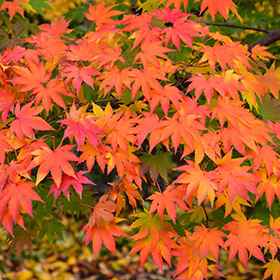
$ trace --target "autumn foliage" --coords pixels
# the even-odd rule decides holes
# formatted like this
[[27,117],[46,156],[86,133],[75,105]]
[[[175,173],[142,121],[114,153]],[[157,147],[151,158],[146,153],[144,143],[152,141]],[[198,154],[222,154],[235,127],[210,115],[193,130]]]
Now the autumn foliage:
[[[85,245],[91,244],[95,258],[103,245],[116,254],[115,237],[124,237],[135,241],[129,254],[139,253],[141,267],[150,255],[162,270],[164,259],[171,267],[171,259],[177,259],[175,279],[206,279],[209,272],[217,276],[223,276],[219,271],[219,251],[226,250],[229,263],[236,255],[247,268],[248,259],[254,257],[266,265],[265,278],[279,274],[277,252],[280,246],[280,212],[279,208],[280,190],[280,165],[279,154],[280,124],[266,119],[260,115],[259,106],[266,96],[270,100],[279,99],[280,71],[268,60],[274,57],[264,47],[257,45],[249,52],[248,47],[210,29],[195,16],[184,11],[188,4],[187,0],[160,1],[157,8],[138,15],[125,14],[117,10],[117,5],[106,6],[104,1],[90,7],[85,16],[92,26],[84,37],[77,39],[72,37],[69,22],[65,20],[40,25],[38,34],[25,39],[25,45],[6,49],[0,56],[0,222],[5,229],[14,239],[14,227],[21,227],[30,233],[14,245],[19,255],[25,244],[32,248],[31,240],[43,238],[52,227],[46,229],[46,225],[52,223],[52,211],[57,208],[78,216],[81,212],[88,215],[88,222],[82,229],[85,233]],[[208,9],[213,20],[218,12],[226,19],[230,11],[238,16],[236,5],[230,0],[196,0],[201,3],[200,13]],[[93,168],[101,173],[115,174],[113,180],[106,182],[109,188],[104,195],[88,176]],[[16,13],[24,16],[20,1],[4,2],[0,10],[8,10],[11,21]],[[135,216],[127,232],[120,226],[126,222],[128,210]],[[98,194],[100,199],[96,202],[85,185]],[[148,189],[149,195],[144,197],[143,188]]]

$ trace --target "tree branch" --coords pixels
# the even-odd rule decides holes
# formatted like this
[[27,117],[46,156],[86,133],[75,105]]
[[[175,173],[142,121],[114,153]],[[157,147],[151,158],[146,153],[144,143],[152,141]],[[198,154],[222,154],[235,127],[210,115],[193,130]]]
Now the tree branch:
[[249,45],[249,52],[255,45],[266,46],[267,46],[279,40],[280,40],[280,29],[276,29],[276,30],[269,31],[269,33],[260,39],[253,43]]
[[251,30],[261,32],[268,33],[268,34],[272,31],[265,29],[252,27],[246,26],[241,26],[232,24],[224,23],[215,23],[205,22],[201,22],[207,25],[218,26],[226,27],[237,28],[247,30]]

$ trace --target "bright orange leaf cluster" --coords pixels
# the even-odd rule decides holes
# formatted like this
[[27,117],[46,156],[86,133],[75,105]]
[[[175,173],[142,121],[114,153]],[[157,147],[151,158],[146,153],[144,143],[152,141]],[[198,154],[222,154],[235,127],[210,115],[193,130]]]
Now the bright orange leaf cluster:
[[[278,261],[275,256],[280,247],[280,219],[275,211],[280,198],[279,123],[261,119],[257,106],[264,95],[279,99],[280,71],[273,65],[269,68],[265,62],[274,57],[264,47],[256,46],[249,52],[248,47],[210,30],[191,15],[183,11],[189,1],[169,0],[160,2],[157,9],[137,15],[125,14],[117,10],[117,5],[107,7],[104,2],[91,6],[85,16],[92,26],[83,38],[77,39],[71,37],[72,30],[68,28],[69,22],[64,19],[39,26],[40,32],[25,40],[29,48],[16,46],[0,55],[0,220],[4,228],[12,235],[15,224],[25,229],[32,216],[38,227],[38,231],[42,230],[42,217],[35,212],[42,210],[43,197],[54,195],[54,199],[77,199],[78,208],[88,209],[89,221],[84,227],[86,246],[91,242],[95,258],[103,245],[116,254],[115,236],[130,237],[134,244],[129,254],[140,252],[141,267],[150,255],[162,270],[164,260],[171,266],[173,258],[178,260],[175,277],[179,279],[206,279],[209,272],[222,277],[218,270],[219,252],[226,249],[230,262],[236,255],[246,268],[251,256],[267,263],[265,277],[279,274]],[[108,182],[108,192],[100,195],[98,202],[91,204],[87,200],[83,201],[84,185],[90,185],[95,192],[99,189],[87,178],[92,169],[100,170],[104,173],[113,174],[116,180]],[[225,19],[229,11],[237,14],[236,7],[231,0],[197,0],[201,5],[201,13],[208,8],[212,19],[219,12]],[[121,227],[122,217],[131,208],[137,218],[126,233]],[[23,16],[20,1],[4,2],[1,10],[8,9],[12,21],[16,11]],[[267,219],[258,218],[257,204],[266,209]],[[142,187],[150,190],[148,197],[143,197]],[[178,74],[183,81],[183,88],[178,86]],[[199,218],[197,208],[205,214]],[[144,199],[146,203],[143,212],[141,206]],[[46,213],[44,220],[51,219]]]

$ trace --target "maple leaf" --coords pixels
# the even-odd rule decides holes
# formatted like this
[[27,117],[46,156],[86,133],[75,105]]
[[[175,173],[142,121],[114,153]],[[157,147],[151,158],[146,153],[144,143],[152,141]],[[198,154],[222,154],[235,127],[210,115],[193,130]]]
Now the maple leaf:
[[72,84],[73,86],[76,90],[78,95],[82,84],[82,82],[84,82],[92,88],[94,89],[93,82],[93,78],[91,77],[101,74],[101,73],[91,66],[92,65],[81,67],[83,68],[79,68],[77,63],[65,63],[59,68],[64,70],[61,71],[62,77],[66,77],[65,83],[68,84],[72,78]]
[[217,159],[217,164],[221,165],[215,169],[216,178],[219,182],[218,191],[219,195],[225,188],[227,185],[227,193],[231,204],[236,194],[237,193],[241,197],[246,200],[252,202],[247,192],[248,191],[256,195],[259,194],[257,189],[255,185],[261,181],[255,175],[248,172],[251,168],[250,166],[240,166],[246,158],[245,157],[241,158],[237,158],[233,159],[232,156],[232,150],[221,159]]
[[124,195],[120,192],[124,190],[125,189],[118,187],[120,186],[115,183],[114,182],[112,183],[108,183],[110,186],[109,193],[109,197],[112,201],[116,202],[116,210],[115,217],[118,217],[123,207],[124,208],[126,205],[126,201]]
[[220,194],[219,193],[218,199],[217,197],[215,209],[217,209],[223,205],[225,205],[225,211],[224,218],[226,218],[232,211],[233,208],[241,217],[243,213],[242,206],[243,205],[248,207],[252,207],[251,206],[247,201],[236,194],[232,202],[230,202],[230,201],[227,194],[224,192]]
[[119,189],[125,192],[128,198],[130,205],[132,205],[135,209],[137,208],[136,199],[139,200],[143,201],[143,199],[138,191],[138,187],[127,179],[126,177],[123,177],[121,182],[119,185]]
[[[6,206],[0,215],[0,222],[1,222],[3,227],[14,237],[13,231],[13,219],[9,210],[9,205],[6,205]],[[20,226],[24,229],[25,229],[24,223],[23,219],[21,215],[18,215],[16,221],[14,221],[14,222]]]
[[258,57],[262,60],[263,60],[269,61],[270,60],[266,57],[273,58],[274,60],[275,56],[271,54],[272,53],[265,51],[269,48],[267,46],[255,45],[251,50],[251,56],[256,62],[258,58]]
[[278,260],[276,259],[274,259],[272,260],[263,266],[263,268],[266,268],[266,270],[262,279],[265,279],[271,276],[272,274],[272,280],[276,280],[280,279],[280,264]]
[[68,119],[59,120],[59,122],[67,126],[67,127],[64,133],[63,139],[70,137],[74,134],[75,135],[75,139],[77,143],[78,151],[83,143],[84,145],[85,136],[93,146],[97,149],[98,143],[102,143],[100,136],[97,134],[105,134],[102,128],[101,128],[93,122],[98,118],[92,117],[86,118],[85,111],[86,113],[87,106],[83,106],[76,110],[74,102],[70,110],[69,114],[66,113]]
[[124,236],[126,237],[127,235],[123,230],[116,225],[117,222],[122,220],[120,219],[115,220],[117,221],[107,221],[101,220],[100,224],[99,225],[95,224],[91,227],[88,222],[83,228],[82,231],[86,231],[85,238],[85,246],[87,246],[92,238],[92,246],[95,258],[96,258],[98,253],[101,249],[102,243],[106,246],[107,249],[116,254],[116,247],[115,243],[114,236]]
[[278,178],[273,173],[269,176],[267,176],[267,174],[266,170],[262,168],[263,169],[258,170],[255,174],[261,181],[259,185],[258,186],[258,190],[259,194],[256,198],[256,201],[265,193],[266,200],[268,204],[270,210],[271,212],[271,208],[273,201],[274,203],[275,195],[280,199],[280,182]]
[[250,69],[251,69],[248,59],[247,55],[248,57],[249,52],[247,50],[244,46],[240,45],[240,42],[231,42],[226,44],[220,45],[219,46],[218,41],[213,47],[207,46],[206,46],[200,51],[204,52],[204,53],[199,63],[204,63],[202,62],[208,61],[213,73],[216,66],[216,62],[217,60],[219,64],[223,70],[225,70],[227,64],[231,69],[235,69],[235,60],[236,60],[243,64]]
[[24,247],[26,244],[28,248],[29,248],[31,252],[33,252],[32,243],[32,238],[37,239],[39,242],[40,240],[37,233],[36,228],[34,229],[23,230],[22,228],[16,228],[14,234],[14,238],[12,239],[8,253],[9,255],[12,250],[16,249],[18,258]]
[[95,185],[94,183],[90,181],[87,177],[83,176],[83,175],[88,172],[84,171],[77,171],[79,172],[75,173],[77,179],[66,174],[62,174],[61,184],[58,188],[55,182],[50,188],[49,195],[53,192],[55,201],[62,192],[67,198],[70,202],[69,194],[70,196],[70,186],[72,185],[75,190],[80,196],[81,199],[81,197],[83,189],[83,185],[81,184],[90,184]]
[[9,81],[13,83],[20,84],[21,86],[21,91],[29,91],[35,88],[37,88],[41,85],[48,82],[51,76],[51,73],[46,74],[46,69],[43,63],[41,63],[38,65],[31,60],[27,61],[28,68],[22,66],[13,70],[20,76],[14,78],[10,80]]
[[110,47],[103,50],[104,54],[105,55],[100,56],[100,62],[99,67],[101,67],[105,65],[106,63],[110,62],[110,68],[112,68],[116,61],[119,60],[124,63],[125,63],[125,59],[121,56],[122,52],[122,49],[118,46],[120,45],[116,44],[112,47]]
[[168,79],[161,74],[159,70],[152,66],[149,66],[145,69],[141,70],[134,68],[132,70],[133,73],[135,78],[136,78],[133,84],[132,89],[132,99],[134,99],[140,88],[141,87],[144,95],[149,101],[150,99],[150,89],[152,88],[158,92],[160,93],[164,90],[163,89],[161,85],[157,79],[164,80],[162,81],[166,81],[170,80]]
[[138,242],[136,242],[131,250],[128,255],[140,251],[140,266],[142,267],[147,259],[150,253],[151,253],[154,260],[159,267],[163,270],[162,256],[171,267],[171,249],[175,246],[174,242],[171,238],[178,236],[172,227],[169,223],[163,223],[158,215],[154,216],[148,215],[148,212],[145,208],[145,213],[143,212],[138,215],[139,217],[129,228],[134,228],[141,227],[138,233],[131,237]]
[[80,157],[81,160],[86,161],[87,167],[89,171],[91,170],[96,160],[102,171],[103,173],[105,169],[105,157],[107,153],[104,149],[103,145],[98,145],[96,149],[88,140],[87,140],[85,144],[78,150],[81,152],[83,152]]
[[163,223],[163,218],[165,208],[166,210],[168,215],[173,221],[175,224],[175,220],[177,213],[175,203],[176,202],[179,207],[180,208],[186,210],[190,210],[186,205],[183,200],[182,198],[184,197],[185,193],[182,189],[176,188],[174,190],[174,185],[169,185],[165,190],[164,192],[160,193],[161,192],[156,192],[147,198],[147,199],[152,200],[150,207],[149,214],[150,214],[156,211],[160,217]]
[[161,46],[163,42],[148,42],[146,41],[141,44],[141,52],[137,53],[134,59],[134,63],[139,59],[140,59],[145,69],[148,65],[148,61],[150,61],[155,68],[160,68],[160,63],[157,57],[155,56],[159,56],[166,59],[167,60],[171,60],[163,53],[166,52],[175,51],[168,48]]
[[[131,68],[124,68],[120,70],[118,68],[116,65],[112,65],[114,66],[106,72],[104,72],[100,75],[98,76],[97,80],[103,80],[99,86],[99,90],[105,89],[104,90],[104,95],[106,95],[114,86],[119,98],[121,97],[122,90],[124,84],[127,88],[131,89],[131,84],[133,80],[131,77],[133,76],[132,73]],[[107,68],[108,67],[104,66],[106,70]]]
[[22,7],[22,2],[24,1],[19,1],[15,0],[12,2],[4,2],[1,7],[1,10],[8,9],[9,17],[10,15],[10,20],[12,20],[16,12],[18,12],[24,19],[24,13]]
[[136,175],[134,164],[134,163],[138,163],[140,162],[139,158],[135,155],[133,153],[136,149],[135,147],[129,146],[128,147],[128,153],[123,150],[119,148],[118,147],[115,153],[109,146],[106,146],[107,151],[108,151],[106,155],[106,159],[108,159],[107,168],[107,173],[109,174],[113,169],[115,166],[117,169],[118,176],[122,178],[126,170]]
[[184,17],[175,21],[172,27],[167,27],[162,30],[162,34],[166,34],[165,35],[164,41],[166,46],[167,46],[171,39],[173,41],[172,42],[179,51],[180,49],[180,40],[181,40],[188,46],[192,48],[193,48],[193,45],[191,36],[198,37],[200,36],[195,27],[195,25],[193,21],[188,20]]
[[179,145],[182,138],[188,146],[193,150],[194,148],[194,140],[201,143],[199,130],[207,130],[198,120],[198,116],[189,114],[191,115],[185,115],[181,116],[178,120],[174,118],[167,117],[167,120],[162,121],[162,125],[163,127],[160,139],[160,141],[163,141],[171,135],[171,141],[173,145],[176,154]]
[[227,19],[228,11],[228,9],[232,11],[233,12],[235,12],[235,8],[238,7],[230,0],[198,0],[194,1],[197,2],[202,1],[200,9],[200,13],[201,15],[208,6],[209,12],[213,20],[214,21],[217,11],[219,11],[222,16],[226,19]]
[[[4,130],[1,130],[0,133],[0,164],[4,165],[5,161],[6,154],[5,154],[7,150],[10,150],[11,148],[10,144],[7,142],[12,139],[11,138],[7,136],[6,132],[8,132]],[[1,182],[0,184],[0,192],[1,190]]]
[[213,208],[214,200],[216,196],[216,192],[218,188],[218,183],[216,179],[216,175],[215,172],[207,171],[200,169],[199,165],[198,165],[191,161],[187,161],[188,165],[181,166],[175,170],[184,171],[179,177],[173,182],[181,184],[187,184],[186,189],[186,199],[195,193],[198,201],[198,207],[202,203],[207,195],[208,195],[210,201]]
[[178,241],[179,245],[176,249],[172,251],[172,255],[177,256],[181,257],[180,258],[177,264],[175,275],[174,275],[178,280],[183,279],[189,279],[187,280],[196,279],[203,280],[203,274],[206,278],[207,270],[207,262],[206,258],[205,258],[200,261],[198,252],[197,251],[194,255],[193,252],[193,244],[195,243],[188,241],[186,237],[182,238],[179,238]]
[[149,171],[151,178],[155,183],[159,175],[167,182],[168,182],[167,173],[167,169],[171,168],[172,166],[168,158],[169,154],[170,153],[166,153],[159,151],[157,151],[154,155],[150,153],[149,154],[147,153],[141,156],[140,159],[142,161],[142,165],[140,171],[140,176],[144,175],[147,171]]
[[15,114],[16,118],[10,125],[10,132],[11,134],[15,133],[21,141],[22,140],[23,140],[24,135],[29,138],[34,138],[34,133],[33,129],[40,130],[54,130],[45,120],[40,117],[36,116],[33,115],[38,115],[44,108],[43,106],[31,107],[33,103],[31,102],[25,105],[21,108],[20,109],[20,104],[18,102],[15,108]]
[[49,35],[59,37],[65,33],[70,33],[74,30],[72,29],[68,29],[68,24],[69,26],[70,21],[66,21],[65,18],[62,18],[58,21],[54,21],[50,24],[42,24],[38,25],[38,28],[41,30],[48,32]]
[[265,262],[262,251],[259,247],[269,247],[263,236],[262,231],[265,227],[261,225],[259,220],[247,220],[243,221],[233,221],[223,226],[223,229],[230,232],[224,244],[224,247],[230,247],[229,252],[229,263],[238,251],[238,257],[247,270],[248,258],[248,252],[255,257],[261,261]]
[[167,117],[170,105],[170,100],[174,105],[174,107],[178,110],[180,106],[180,101],[183,101],[183,96],[180,90],[176,87],[169,84],[168,84],[163,87],[161,93],[156,92],[158,91],[151,90],[150,94],[151,98],[149,102],[150,104],[150,108],[151,112],[153,112],[160,101],[162,109]]
[[41,85],[37,87],[37,88],[33,90],[32,95],[36,95],[36,99],[35,104],[37,105],[41,100],[47,113],[48,114],[51,107],[51,100],[58,105],[63,108],[65,108],[65,104],[63,99],[61,95],[59,94],[62,94],[66,96],[71,96],[72,98],[73,94],[71,92],[67,92],[62,82],[60,81],[56,78],[50,80],[45,86]]
[[133,143],[135,142],[135,138],[133,134],[131,132],[132,128],[134,125],[134,120],[125,116],[124,116],[118,119],[118,116],[117,117],[118,121],[114,121],[112,117],[113,122],[108,124],[107,125],[113,128],[114,128],[111,132],[107,134],[107,136],[106,143],[110,143],[114,152],[116,152],[118,148],[118,147],[127,153],[128,151],[128,142]]
[[186,9],[188,2],[188,0],[168,0],[166,5],[168,6],[166,7],[172,6],[170,5],[174,4],[174,6],[176,9],[180,9],[181,3],[183,3],[185,9]]
[[0,89],[0,112],[2,112],[1,117],[4,125],[6,125],[6,122],[9,111],[13,111],[15,101],[16,97],[14,93],[12,92],[11,87],[9,87],[6,83],[5,85],[5,89]]
[[40,197],[33,189],[35,186],[35,184],[31,182],[26,182],[26,178],[15,182],[8,180],[0,194],[0,215],[2,214],[7,204],[11,217],[15,223],[17,221],[19,213],[21,206],[32,218],[33,216],[31,200],[34,200],[44,202]]
[[107,200],[108,196],[108,194],[105,194],[100,197],[98,202],[95,206],[91,217],[88,224],[90,226],[88,227],[93,227],[95,224],[98,228],[99,227],[103,220],[109,222],[114,221],[115,217],[112,213],[113,212],[115,212],[116,208],[116,204],[112,201]]
[[218,263],[219,246],[223,247],[224,244],[223,237],[226,237],[226,234],[224,232],[220,231],[218,227],[210,229],[206,228],[202,223],[201,226],[195,226],[194,228],[194,232],[189,238],[188,236],[188,241],[194,241],[193,249],[193,253],[194,255],[198,249],[199,251],[200,262],[203,258],[205,258],[210,250],[212,254],[217,263]]
[[114,7],[118,5],[110,5],[109,7],[105,7],[106,5],[104,1],[102,1],[97,4],[98,5],[93,5],[91,4],[89,8],[89,12],[88,13],[84,13],[85,17],[89,20],[95,22],[98,27],[102,26],[102,24],[107,23],[111,23],[115,22],[110,18],[114,16],[123,14],[124,12],[119,11],[115,10],[109,11]]
[[82,162],[76,155],[68,151],[75,147],[75,145],[67,145],[61,146],[61,144],[54,150],[52,150],[48,147],[42,147],[42,149],[30,153],[35,156],[29,165],[28,170],[30,170],[38,166],[39,166],[36,181],[37,186],[48,174],[50,171],[56,185],[60,188],[62,177],[62,171],[68,175],[74,177],[76,180],[77,178],[74,171],[72,165],[67,161],[73,161]]

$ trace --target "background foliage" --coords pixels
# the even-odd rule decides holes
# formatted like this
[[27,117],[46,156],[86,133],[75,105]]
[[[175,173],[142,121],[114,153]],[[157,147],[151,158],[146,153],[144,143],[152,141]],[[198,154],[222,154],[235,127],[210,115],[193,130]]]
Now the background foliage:
[[[157,265],[164,269],[164,278],[169,279],[176,273],[178,280],[220,276],[214,263],[218,263],[220,271],[233,280],[235,275],[260,279],[260,271],[254,268],[266,261],[264,277],[278,277],[279,217],[278,189],[279,153],[278,147],[279,129],[279,76],[278,61],[280,32],[278,28],[279,1],[236,1],[238,11],[229,0],[225,10],[221,3],[202,12],[201,1],[189,1],[185,11],[192,14],[187,22],[187,31],[176,39],[174,27],[183,15],[173,9],[174,18],[170,15],[171,9],[161,20],[159,12],[148,18],[160,1],[107,3],[119,5],[110,12],[115,21],[99,14],[105,10],[102,2],[93,6],[89,3],[67,1],[70,11],[66,11],[62,2],[33,1],[1,2],[0,30],[1,68],[0,110],[2,114],[1,137],[1,180],[0,209],[2,225],[9,234],[3,239],[2,254],[9,254],[9,259],[1,265],[1,270],[27,260],[25,269],[16,274],[19,279],[66,279],[79,279],[93,274],[94,280],[105,275],[110,279],[130,279],[125,277],[159,278],[161,273],[151,262],[144,263],[149,252]],[[103,227],[117,237],[117,252],[113,240],[110,244],[96,234]],[[49,160],[43,157],[53,149],[61,153],[61,163],[55,155],[51,166],[45,167]],[[218,245],[214,248],[200,239],[214,231]],[[242,238],[243,231],[254,240],[251,244],[234,243],[233,235]],[[132,275],[132,267],[138,267],[140,263],[150,274]],[[84,237],[87,244],[91,244],[97,261],[92,268],[93,255],[88,247],[82,251]],[[224,34],[249,46],[250,54]],[[233,271],[223,265],[238,252],[238,257],[231,261]],[[119,79],[109,76],[117,70],[123,70],[123,75]],[[162,242],[170,239],[171,257]],[[43,242],[42,248],[30,255],[29,250]],[[143,251],[138,257],[125,256],[130,252]],[[46,269],[36,261],[44,259],[50,266]],[[270,53],[264,48],[253,48],[257,43],[270,47]],[[100,60],[91,51],[93,46],[99,50]],[[177,269],[171,272],[162,257]],[[168,28],[173,28],[173,38],[167,39]],[[133,16],[125,18],[118,11],[125,11]],[[255,261],[247,265],[249,251]],[[57,25],[38,25],[58,20]],[[157,239],[159,245],[151,245],[150,239]],[[12,193],[18,190],[18,198],[13,200]],[[174,6],[184,8],[180,1],[175,2]],[[246,102],[243,106],[235,101],[240,99]],[[114,29],[117,22],[124,30]],[[114,258],[105,247],[117,254]],[[28,189],[21,201],[20,194]],[[68,22],[60,19],[64,13]],[[137,76],[149,72],[137,81]],[[185,135],[179,131],[186,126]],[[200,182],[203,175],[208,182]],[[11,253],[15,248],[19,257]],[[180,209],[173,207],[175,200]],[[94,7],[101,7],[97,14]],[[182,125],[174,128],[182,119]],[[247,276],[247,268],[253,272]],[[203,24],[192,26],[196,21]],[[174,1],[168,1],[172,8]],[[211,34],[206,27],[211,26]],[[143,25],[139,27],[140,17]],[[219,105],[224,111],[218,111]]]

